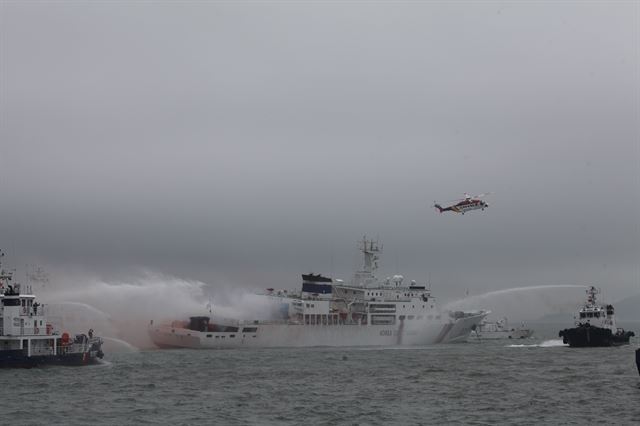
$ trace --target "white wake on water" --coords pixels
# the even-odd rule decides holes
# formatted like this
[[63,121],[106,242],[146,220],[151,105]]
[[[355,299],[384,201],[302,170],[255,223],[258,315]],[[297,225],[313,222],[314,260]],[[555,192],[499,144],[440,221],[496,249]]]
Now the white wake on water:
[[516,344],[506,345],[506,347],[511,347],[515,348],[520,347],[544,347],[542,348],[551,347],[559,347],[568,346],[568,345],[563,343],[562,339],[553,339],[549,340],[546,340],[542,342],[535,344]]

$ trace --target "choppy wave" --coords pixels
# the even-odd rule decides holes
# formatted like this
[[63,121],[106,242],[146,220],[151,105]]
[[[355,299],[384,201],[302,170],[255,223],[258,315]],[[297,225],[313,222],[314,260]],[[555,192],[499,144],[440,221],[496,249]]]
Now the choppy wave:
[[[133,424],[182,424],[269,425],[330,424],[342,425],[365,424],[378,425],[409,424],[494,424],[508,421],[514,424],[633,424],[640,416],[634,346],[572,350],[516,350],[497,343],[484,345],[466,344],[437,345],[411,350],[389,350],[382,348],[305,348],[208,351],[176,350],[107,354],[105,363],[97,368],[90,367],[17,370],[10,372],[12,391],[3,396],[8,415],[15,424],[39,424],[39,418],[51,424],[86,425],[89,418],[93,425]],[[555,339],[512,347],[560,347],[562,341]],[[28,410],[23,408],[25,395],[37,396],[29,399]],[[627,408],[612,411],[611,406]],[[618,390],[604,393],[601,389]]]

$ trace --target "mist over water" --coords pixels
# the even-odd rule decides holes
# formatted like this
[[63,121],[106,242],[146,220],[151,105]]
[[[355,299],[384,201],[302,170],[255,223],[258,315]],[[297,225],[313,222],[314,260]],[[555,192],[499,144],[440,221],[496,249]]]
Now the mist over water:
[[86,333],[91,327],[96,334],[107,340],[106,348],[116,351],[126,351],[154,347],[147,334],[147,327],[150,321],[183,320],[195,315],[208,315],[233,319],[270,319],[277,309],[277,302],[242,289],[217,288],[203,282],[183,279],[143,269],[126,279],[106,280],[89,274],[71,273],[56,275],[52,283],[36,291],[39,300],[46,305],[48,318],[58,331],[67,331],[73,334]]
[[[128,277],[115,280],[107,280],[91,274],[72,272],[56,274],[52,283],[36,291],[39,300],[46,305],[48,317],[58,331],[67,331],[71,333],[86,333],[91,328],[106,340],[106,348],[115,352],[136,350],[140,348],[155,348],[147,334],[149,321],[186,320],[189,316],[202,315],[239,320],[272,319],[279,308],[280,300],[255,294],[246,289],[215,285],[198,281],[184,279],[144,269],[134,272]],[[570,313],[582,302],[584,285],[543,285],[530,287],[518,287],[465,297],[442,306],[441,310],[491,310],[490,320],[505,316],[511,321],[535,320],[549,314]]]

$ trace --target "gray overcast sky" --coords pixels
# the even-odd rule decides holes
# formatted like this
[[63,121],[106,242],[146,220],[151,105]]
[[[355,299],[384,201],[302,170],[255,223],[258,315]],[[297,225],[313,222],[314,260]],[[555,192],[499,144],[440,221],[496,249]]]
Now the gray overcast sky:
[[[385,248],[381,276],[399,272],[423,282],[430,273],[436,295],[448,297],[518,286],[596,283],[618,298],[640,292],[640,7],[638,2],[459,2],[451,3],[281,2],[2,2],[0,10],[0,242],[20,262],[34,259],[49,265],[77,265],[107,274],[139,266],[216,285],[297,287],[300,272],[321,272],[348,279],[357,260],[356,241],[364,234],[379,236]],[[490,209],[461,216],[435,213],[431,203],[492,190]]]

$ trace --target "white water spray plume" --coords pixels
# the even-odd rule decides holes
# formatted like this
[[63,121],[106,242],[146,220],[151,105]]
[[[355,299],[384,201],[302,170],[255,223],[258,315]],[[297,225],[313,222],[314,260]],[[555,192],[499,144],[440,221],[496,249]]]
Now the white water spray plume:
[[526,287],[518,287],[488,292],[483,294],[470,296],[448,303],[444,308],[452,310],[473,310],[482,309],[491,311],[490,319],[505,317],[510,321],[538,320],[548,315],[566,314],[570,317],[575,310],[584,300],[584,291],[586,285],[542,285]]
[[114,351],[126,351],[154,347],[147,334],[147,327],[150,321],[175,320],[185,320],[192,315],[210,315],[210,308],[213,316],[235,319],[267,319],[272,317],[277,306],[267,300],[243,290],[226,290],[198,281],[186,280],[144,270],[125,280],[106,281],[94,276],[84,276],[76,273],[68,274],[64,280],[60,274],[55,282],[38,292],[39,298],[45,303],[48,317],[57,330],[73,333],[86,333],[91,327],[96,334],[105,338],[107,349]]

